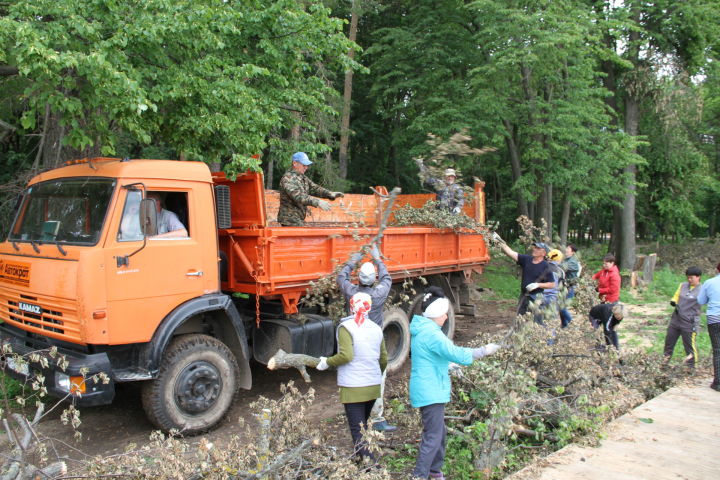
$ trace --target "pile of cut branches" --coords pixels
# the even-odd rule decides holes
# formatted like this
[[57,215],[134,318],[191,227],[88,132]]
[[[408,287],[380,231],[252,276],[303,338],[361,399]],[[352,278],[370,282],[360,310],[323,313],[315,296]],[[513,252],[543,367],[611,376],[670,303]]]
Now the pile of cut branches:
[[[280,387],[284,394],[278,401],[262,397],[250,406],[257,415],[257,421],[240,424],[246,430],[242,436],[234,435],[226,445],[218,446],[204,439],[192,443],[177,437],[154,433],[149,444],[139,448],[131,445],[124,454],[98,458],[83,464],[70,473],[76,478],[82,476],[89,478],[119,477],[160,480],[181,478],[194,480],[207,479],[233,479],[253,480],[267,478],[288,479],[314,479],[318,478],[384,480],[391,478],[384,469],[356,463],[349,452],[344,452],[327,443],[315,424],[305,417],[306,408],[314,401],[314,390],[302,393],[291,383]],[[369,431],[366,437],[371,450],[378,451],[377,442],[380,434]]]
[[454,214],[443,208],[439,208],[438,202],[434,201],[429,201],[422,207],[416,208],[406,204],[399,208],[394,213],[394,218],[393,225],[397,226],[416,225],[427,225],[443,229],[451,229],[456,231],[467,230],[478,233],[485,233],[486,227],[480,224],[473,219],[463,214]]
[[[449,429],[454,435],[448,455],[451,474],[471,467],[461,463],[471,461],[473,470],[484,472],[489,479],[494,475],[501,476],[518,467],[517,452],[547,453],[579,439],[596,440],[600,429],[604,424],[667,389],[673,384],[674,377],[661,367],[661,359],[642,352],[620,352],[606,348],[601,330],[593,330],[587,321],[577,320],[565,329],[555,328],[560,321],[556,318],[551,327],[543,327],[534,323],[530,314],[518,318],[512,330],[502,342],[508,347],[495,356],[486,358],[463,370],[454,380],[454,400],[448,405]],[[459,450],[471,452],[471,459],[452,453]],[[479,344],[494,340],[484,337]]]

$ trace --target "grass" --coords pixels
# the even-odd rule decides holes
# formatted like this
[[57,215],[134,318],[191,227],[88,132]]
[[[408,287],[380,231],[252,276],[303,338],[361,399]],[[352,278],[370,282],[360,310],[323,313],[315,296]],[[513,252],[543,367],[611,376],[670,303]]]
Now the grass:
[[478,286],[490,291],[498,298],[503,299],[517,299],[520,291],[520,279],[517,274],[517,269],[513,263],[502,258],[492,260],[494,261],[486,267],[478,282]]
[[2,384],[0,387],[0,393],[2,393],[11,401],[14,406],[15,404],[15,399],[18,395],[22,395],[24,390],[22,384],[4,373],[4,371],[0,371],[0,381]]
[[636,304],[643,304],[663,302],[669,302],[680,284],[688,279],[681,273],[672,271],[668,266],[664,267],[655,271],[652,283],[642,290],[639,290],[637,294],[633,294],[630,290],[626,289],[621,290],[620,300],[625,303]]

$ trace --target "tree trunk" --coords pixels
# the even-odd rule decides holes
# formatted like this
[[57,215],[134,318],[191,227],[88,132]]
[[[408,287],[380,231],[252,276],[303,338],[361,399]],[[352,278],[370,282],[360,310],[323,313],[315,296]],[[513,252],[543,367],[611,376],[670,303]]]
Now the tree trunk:
[[610,241],[608,245],[608,253],[612,253],[619,256],[620,248],[620,240],[622,236],[622,208],[619,206],[613,205],[612,209],[613,213],[613,220],[611,237]]
[[567,245],[568,241],[568,230],[570,213],[571,203],[571,194],[567,193],[563,199],[562,210],[559,229],[560,241],[562,245]]
[[274,177],[274,157],[271,155],[268,161],[266,170],[265,175],[266,182],[265,189],[272,189]]
[[[627,192],[624,197],[622,206],[621,223],[620,248],[618,252],[620,257],[619,266],[620,270],[630,270],[635,262],[636,236],[635,210],[636,206],[636,183],[637,167],[634,163],[624,169],[627,179]],[[625,131],[628,135],[637,136],[639,132],[640,112],[640,100],[634,92],[638,90],[630,84],[625,99]],[[637,30],[631,30],[629,36],[628,58],[636,67],[639,63],[639,45],[640,35]],[[640,24],[640,9],[636,6],[632,6],[632,16],[635,23]]]
[[52,111],[48,106],[46,109],[43,121],[43,129],[37,153],[33,167],[34,170],[39,171],[55,168],[61,165],[64,161],[83,158],[90,158],[100,156],[101,147],[96,140],[95,145],[90,145],[82,149],[77,149],[63,144],[67,133],[66,128],[61,122],[63,116]]
[[[522,174],[520,156],[515,137],[515,128],[509,121],[504,119],[503,123],[507,131],[507,134],[505,138],[508,149],[510,160],[513,182],[515,185],[520,179]],[[518,215],[521,216],[523,215],[528,216],[528,205],[527,201],[520,190],[516,188],[516,195],[518,206]]]
[[[348,156],[348,149],[350,129],[349,129],[351,105],[352,93],[353,69],[348,69],[345,73],[344,84],[343,103],[341,119],[339,154],[339,177],[345,180],[347,176]],[[358,21],[360,14],[360,10],[358,6],[358,0],[353,0],[351,8],[351,19],[349,33],[349,40],[354,43],[356,41]],[[352,60],[355,55],[355,50],[351,48],[347,56]]]

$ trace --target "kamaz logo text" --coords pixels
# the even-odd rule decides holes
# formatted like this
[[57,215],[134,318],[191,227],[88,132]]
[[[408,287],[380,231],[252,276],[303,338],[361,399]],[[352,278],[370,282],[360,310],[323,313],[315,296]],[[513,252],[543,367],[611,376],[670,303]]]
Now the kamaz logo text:
[[18,304],[18,308],[23,311],[30,313],[39,315],[42,314],[42,309],[40,306],[27,303],[23,302],[19,302]]

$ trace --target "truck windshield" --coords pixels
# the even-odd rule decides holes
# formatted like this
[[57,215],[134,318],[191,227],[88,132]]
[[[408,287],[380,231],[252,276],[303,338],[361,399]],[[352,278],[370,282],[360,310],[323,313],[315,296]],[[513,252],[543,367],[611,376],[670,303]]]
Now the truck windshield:
[[21,242],[60,243],[84,245],[93,245],[97,243],[105,220],[108,208],[116,183],[114,179],[91,177],[78,177],[46,181],[32,186],[28,188],[17,216],[7,240]]

